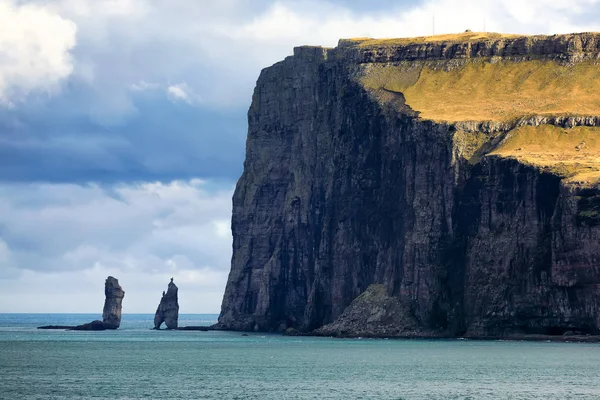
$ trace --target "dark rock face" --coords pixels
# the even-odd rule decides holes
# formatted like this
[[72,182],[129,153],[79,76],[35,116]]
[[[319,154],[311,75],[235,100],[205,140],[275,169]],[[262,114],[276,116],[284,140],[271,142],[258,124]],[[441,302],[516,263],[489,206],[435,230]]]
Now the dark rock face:
[[542,35],[459,42],[448,42],[444,41],[417,43],[394,47],[384,46],[377,46],[367,49],[347,48],[352,45],[352,41],[346,40],[340,40],[338,48],[345,53],[346,57],[354,62],[362,63],[373,62],[395,62],[405,60],[444,59],[460,59],[482,57],[548,56],[562,58],[582,57],[591,54],[596,56],[600,45],[600,36],[594,33],[581,33],[577,34],[557,35],[550,36]]
[[164,322],[168,329],[178,329],[178,313],[179,309],[178,300],[178,288],[173,282],[173,278],[171,278],[167,292],[164,292],[156,312],[154,320],[155,329],[159,329],[163,322]]
[[105,301],[103,311],[103,323],[107,329],[116,329],[120,327],[122,303],[125,293],[121,286],[119,285],[118,280],[111,276],[106,279],[105,286]]
[[[404,50],[369,50],[296,47],[294,55],[261,72],[248,115],[249,127],[244,172],[237,185],[233,200],[233,259],[218,325],[218,329],[270,331],[311,332],[326,325],[320,332],[385,336],[449,336],[494,337],[515,334],[561,335],[568,331],[594,335],[600,332],[600,229],[594,213],[581,213],[583,206],[595,211],[600,190],[568,186],[557,176],[509,158],[488,155],[475,164],[468,162],[456,140],[457,125],[419,119],[409,108],[402,111],[379,103],[354,79],[355,63],[409,59]],[[544,54],[572,48],[578,37],[553,41],[505,42],[505,54]],[[532,124],[553,123],[546,118],[534,118],[523,123]],[[486,133],[505,128],[501,125],[486,124]],[[473,44],[466,52],[473,57],[478,53]],[[481,129],[481,123],[464,123],[474,129]],[[377,301],[363,301],[378,292]],[[414,47],[418,55],[429,53]],[[582,121],[595,125],[593,117]]]

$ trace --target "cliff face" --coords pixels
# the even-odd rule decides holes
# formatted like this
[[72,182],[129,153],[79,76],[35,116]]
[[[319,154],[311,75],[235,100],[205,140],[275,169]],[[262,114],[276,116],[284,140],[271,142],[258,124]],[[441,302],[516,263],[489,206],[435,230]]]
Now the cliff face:
[[[245,165],[233,198],[233,260],[218,325],[222,329],[278,331],[293,328],[307,333],[341,318],[336,328],[340,333],[358,305],[344,310],[373,283],[388,292],[374,305],[391,304],[399,310],[397,322],[379,314],[380,326],[367,325],[374,336],[454,335],[499,336],[524,333],[561,334],[565,332],[598,333],[600,328],[600,194],[596,144],[600,97],[584,88],[600,85],[596,77],[600,36],[582,34],[548,37],[471,36],[404,41],[341,41],[337,48],[299,47],[293,56],[261,72],[248,115],[249,127]],[[544,91],[557,86],[563,89],[549,101]],[[486,77],[478,87],[477,77]]]
[[178,289],[171,277],[167,292],[163,292],[163,294],[155,315],[154,321],[155,329],[159,329],[163,322],[166,324],[167,329],[178,329],[178,313],[179,309],[178,300]]

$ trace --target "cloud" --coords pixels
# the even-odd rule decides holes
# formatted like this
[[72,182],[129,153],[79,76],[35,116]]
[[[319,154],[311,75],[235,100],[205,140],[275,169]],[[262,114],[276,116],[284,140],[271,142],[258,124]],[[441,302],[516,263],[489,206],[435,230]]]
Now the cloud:
[[91,181],[108,183],[119,181],[170,181],[174,179],[188,179],[199,176],[212,179],[234,181],[241,173],[244,154],[244,140],[247,132],[245,110],[236,110],[224,112],[209,110],[201,106],[196,107],[182,101],[175,103],[164,97],[164,89],[149,88],[138,91],[132,90],[137,106],[136,114],[127,118],[127,123],[106,126],[84,117],[74,109],[85,105],[85,98],[78,103],[74,99],[56,98],[48,105],[23,109],[0,111],[0,181],[26,182],[33,181],[72,182],[83,183]]
[[76,44],[76,27],[73,22],[62,17],[46,7],[28,4],[20,5],[8,0],[0,0],[0,106],[13,106],[17,103],[23,101],[25,97],[33,93],[51,94],[57,91],[61,82],[71,74],[74,69],[70,52]]
[[[100,287],[108,273],[118,277],[124,286],[142,298],[131,301],[130,312],[151,312],[156,298],[147,297],[152,290],[158,296],[172,275],[181,286],[197,294],[188,293],[189,299],[212,294],[200,304],[188,304],[188,312],[216,312],[229,269],[231,253],[231,235],[229,227],[232,189],[198,180],[109,186],[60,184],[5,184],[0,187],[0,267],[1,303],[10,309],[0,307],[0,311],[43,310],[65,311],[58,308],[65,304],[49,301],[44,304],[43,295],[51,299],[70,291],[74,292],[72,311],[94,311],[94,302],[98,298],[85,295],[88,289]],[[43,286],[46,281],[49,287],[37,290],[32,300],[32,289],[21,292],[19,288]]]
[[54,6],[59,11],[70,14],[93,19],[110,17],[111,18],[116,18],[139,16],[145,15],[149,9],[149,3],[145,0],[59,0],[49,4]]
[[171,85],[167,87],[167,93],[170,99],[175,102],[178,101],[182,101],[189,104],[192,104],[198,100],[198,96],[194,94],[186,83],[181,83],[177,84]]

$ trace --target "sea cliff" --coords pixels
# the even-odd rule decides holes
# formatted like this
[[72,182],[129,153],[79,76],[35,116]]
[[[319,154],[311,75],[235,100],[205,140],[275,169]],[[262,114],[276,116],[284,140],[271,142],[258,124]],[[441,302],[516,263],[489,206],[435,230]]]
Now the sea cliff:
[[504,337],[512,335],[600,334],[600,94],[600,34],[529,36],[467,33],[439,37],[383,40],[365,39],[341,40],[337,48],[297,47],[289,58],[261,71],[248,114],[249,126],[244,170],[233,196],[233,260],[217,329],[316,332],[353,336],[356,325],[370,336],[443,336]]

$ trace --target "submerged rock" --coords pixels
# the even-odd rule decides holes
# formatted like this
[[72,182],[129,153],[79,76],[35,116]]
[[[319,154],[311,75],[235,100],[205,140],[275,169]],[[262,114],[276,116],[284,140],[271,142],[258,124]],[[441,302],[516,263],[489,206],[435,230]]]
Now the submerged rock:
[[154,329],[159,329],[163,322],[166,324],[167,329],[178,329],[178,313],[179,309],[178,300],[178,288],[174,283],[172,277],[165,294],[164,291],[159,305],[155,314],[154,323]]

